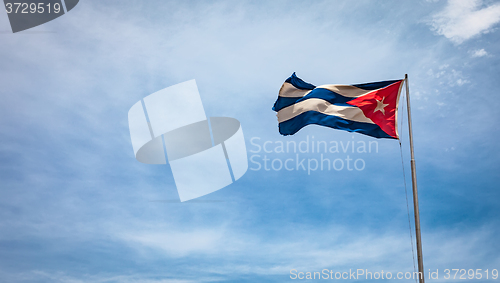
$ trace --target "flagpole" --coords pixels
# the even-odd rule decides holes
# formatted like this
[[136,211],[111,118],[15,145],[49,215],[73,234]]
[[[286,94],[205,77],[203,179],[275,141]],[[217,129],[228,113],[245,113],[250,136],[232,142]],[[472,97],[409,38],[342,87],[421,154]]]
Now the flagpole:
[[416,173],[416,168],[414,156],[413,136],[412,129],[412,125],[410,104],[408,76],[406,73],[405,76],[406,94],[407,102],[408,122],[409,132],[409,137],[411,157],[411,174],[412,178],[413,198],[414,207],[415,225],[416,238],[417,252],[418,266],[419,274],[422,274],[422,278],[418,277],[420,283],[424,283],[424,272],[422,250],[421,236],[420,221],[418,199],[418,195]]

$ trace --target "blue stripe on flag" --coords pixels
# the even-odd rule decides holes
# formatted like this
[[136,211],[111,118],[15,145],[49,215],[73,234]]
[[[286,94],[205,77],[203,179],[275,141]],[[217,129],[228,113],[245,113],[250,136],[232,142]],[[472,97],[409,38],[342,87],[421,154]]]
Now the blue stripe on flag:
[[392,80],[388,81],[376,82],[361,84],[360,84],[351,85],[365,90],[373,90],[386,87],[396,82],[398,82],[401,80]]
[[322,99],[336,105],[347,106],[351,107],[352,105],[347,104],[348,101],[355,99],[355,97],[346,97],[339,94],[330,90],[322,88],[316,88],[303,97],[278,97],[273,107],[273,111],[278,111],[284,108],[305,100],[313,98],[317,98]]
[[295,87],[299,89],[307,90],[311,90],[315,88],[315,86],[309,83],[305,82],[301,79],[296,76],[295,72],[284,82],[287,82],[291,84]]
[[359,122],[348,120],[335,116],[313,111],[308,111],[297,116],[289,120],[279,123],[279,132],[283,135],[292,135],[294,134],[307,125],[313,124],[330,127],[335,129],[344,130],[351,132],[355,132],[378,138],[388,138],[395,139],[382,130],[378,125],[374,124]]
[[272,109],[273,110],[277,112],[282,109],[294,104],[300,99],[302,99],[302,97],[278,97],[278,99],[276,100]]

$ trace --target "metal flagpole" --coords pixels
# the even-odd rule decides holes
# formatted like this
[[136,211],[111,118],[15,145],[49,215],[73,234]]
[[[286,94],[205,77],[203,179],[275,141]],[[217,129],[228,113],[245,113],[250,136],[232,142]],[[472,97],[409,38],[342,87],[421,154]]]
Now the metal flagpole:
[[411,157],[411,171],[412,181],[413,195],[414,209],[416,237],[417,253],[418,264],[419,276],[419,282],[424,283],[424,272],[422,250],[421,236],[420,223],[419,208],[418,201],[418,195],[416,173],[416,169],[414,155],[412,125],[410,105],[408,75],[405,73],[406,96],[407,100],[408,121],[409,133],[409,137]]

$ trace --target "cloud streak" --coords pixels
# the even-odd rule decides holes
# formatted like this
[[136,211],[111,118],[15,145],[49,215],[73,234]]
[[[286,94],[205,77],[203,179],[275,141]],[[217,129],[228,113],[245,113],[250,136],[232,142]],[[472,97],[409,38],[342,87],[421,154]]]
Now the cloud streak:
[[460,44],[479,35],[491,32],[493,27],[500,22],[500,3],[496,3],[489,6],[483,7],[483,0],[449,0],[447,5],[443,10],[432,17],[430,24],[435,32],[446,37],[456,44]]

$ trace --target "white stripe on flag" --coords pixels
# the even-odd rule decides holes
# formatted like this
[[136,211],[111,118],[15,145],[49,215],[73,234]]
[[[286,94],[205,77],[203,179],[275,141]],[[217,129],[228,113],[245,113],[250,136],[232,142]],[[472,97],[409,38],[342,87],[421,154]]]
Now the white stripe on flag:
[[311,90],[305,90],[299,89],[293,86],[292,84],[285,82],[282,86],[279,92],[279,96],[284,97],[302,97],[308,94]]
[[[367,90],[359,88],[354,86],[348,85],[335,85],[329,84],[331,85],[322,85],[315,88],[321,88],[329,90],[341,95],[345,97],[352,97],[352,98],[361,96],[369,93],[375,90]],[[279,97],[303,97],[312,91],[310,90],[304,90],[296,88],[292,84],[285,82],[282,86],[279,92]]]
[[321,88],[329,90],[339,94],[345,97],[358,97],[366,94],[375,90],[365,90],[354,86],[348,85],[322,85],[317,87],[317,88]]
[[341,106],[332,104],[322,99],[315,98],[311,98],[292,105],[288,107],[281,109],[277,114],[279,124],[280,123],[291,119],[299,115],[308,111],[314,111],[328,115],[336,116],[344,119],[359,122],[374,124],[372,120],[366,117],[363,113],[360,108],[356,107]]

